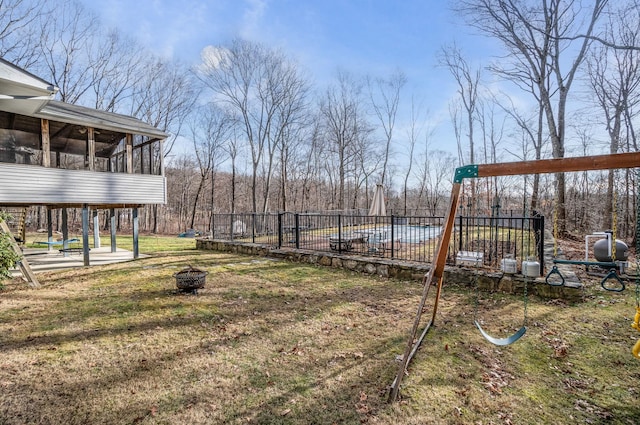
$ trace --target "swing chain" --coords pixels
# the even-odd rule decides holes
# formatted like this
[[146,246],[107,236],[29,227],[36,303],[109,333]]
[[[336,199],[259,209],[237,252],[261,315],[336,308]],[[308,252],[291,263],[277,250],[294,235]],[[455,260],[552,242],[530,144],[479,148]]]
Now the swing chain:
[[[636,207],[636,232],[635,239],[636,237],[635,261],[636,265],[635,288],[636,312],[631,327],[636,330],[640,331],[640,260],[639,256],[640,244],[640,169],[636,169],[636,190],[637,194]],[[632,349],[632,353],[636,358],[640,359],[640,338]]]
[[[636,271],[635,288],[636,310],[634,318],[631,327],[636,330],[640,331],[640,268],[640,262],[638,258],[638,247],[640,247],[640,241],[638,241],[638,236],[640,236],[640,229],[638,229],[638,222],[636,222]],[[635,357],[640,359],[640,338],[636,343],[632,349],[632,353]]]
[[636,231],[635,240],[636,244],[635,251],[636,274],[635,279],[635,293],[636,309],[640,308],[640,260],[639,256],[640,246],[640,169],[636,169],[636,190],[637,194],[636,205]]
[[523,326],[527,326],[528,312],[528,280],[529,280],[528,276],[525,276],[524,279],[524,315]]
[[640,272],[639,268],[640,264],[636,258],[636,278],[635,293],[636,307],[640,308]]
[[479,298],[478,277],[478,270],[476,265],[476,269],[474,272],[473,284],[474,286],[474,319],[478,317],[477,316],[479,308]]
[[[479,272],[480,265],[476,258],[475,264],[474,279],[473,278],[474,290],[474,311],[473,318],[474,316],[474,321],[477,320],[479,309],[479,300],[480,294],[478,280]],[[479,224],[476,220],[476,237],[479,242],[481,237]]]
[[553,233],[554,240],[553,251],[553,257],[557,259],[558,249],[558,201],[556,201],[556,205],[554,209]]
[[616,253],[617,245],[616,241],[617,229],[617,190],[613,190],[612,223],[612,230],[611,257],[611,261],[616,261]]

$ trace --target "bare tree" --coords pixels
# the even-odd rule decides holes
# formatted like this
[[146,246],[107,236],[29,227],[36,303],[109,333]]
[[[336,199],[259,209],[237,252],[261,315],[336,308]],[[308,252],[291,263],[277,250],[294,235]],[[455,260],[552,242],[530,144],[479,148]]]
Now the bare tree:
[[43,16],[49,13],[44,7],[44,1],[28,0],[0,0],[0,57],[26,69],[34,68],[39,58],[40,28],[38,24]]
[[[462,105],[465,114],[468,146],[468,162],[464,160],[461,143],[461,137],[462,123],[456,119],[460,109],[454,109],[456,115],[453,120],[454,128],[458,142],[458,147],[461,160],[463,164],[476,164],[476,149],[474,135],[474,122],[476,118],[478,103],[478,91],[481,75],[479,69],[473,70],[464,58],[459,48],[455,45],[442,48],[439,59],[440,63],[448,68],[457,83],[459,98],[457,105]],[[476,197],[476,183],[474,178],[470,182],[470,189],[473,197]]]
[[438,209],[443,199],[445,199],[445,187],[444,183],[451,178],[451,171],[455,166],[455,157],[448,152],[440,150],[430,150],[428,143],[425,143],[425,150],[420,156],[421,161],[419,163],[417,169],[420,185],[418,197],[418,205],[425,205],[427,209],[427,214],[434,216],[438,214]]
[[318,209],[318,205],[322,205],[323,200],[322,193],[320,189],[321,185],[324,180],[322,177],[323,164],[326,164],[326,147],[321,128],[322,126],[320,116],[315,113],[312,117],[312,124],[308,138],[309,138],[304,165],[304,169],[301,181],[302,191],[301,209],[305,210],[313,207]]
[[[252,199],[253,211],[258,211],[257,199],[258,175],[261,165],[266,174],[263,207],[266,212],[275,155],[278,145],[282,142],[285,131],[295,121],[306,96],[307,86],[294,63],[286,58],[281,52],[270,49],[261,44],[238,39],[228,45],[210,49],[203,57],[203,62],[199,70],[198,75],[207,87],[211,89],[217,98],[227,104],[237,115],[251,152],[252,168]],[[262,161],[267,154],[266,162]]]
[[345,184],[349,170],[358,154],[358,148],[363,147],[361,143],[371,130],[364,115],[364,103],[362,99],[362,84],[344,71],[338,71],[336,84],[329,87],[321,100],[320,109],[323,121],[324,133],[329,152],[333,155],[337,169],[336,179],[338,184],[337,203],[338,209],[344,209],[346,205],[345,200]]
[[[422,138],[425,127],[422,123],[424,117],[420,110],[421,108],[417,105],[414,97],[411,98],[411,109],[409,127],[407,130],[407,138],[409,143],[409,147],[407,159],[407,165],[403,182],[403,214],[408,215],[409,181],[413,173],[413,169],[416,143]],[[433,129],[426,129],[425,138],[425,142],[428,147],[428,141],[432,134]]]
[[196,165],[194,159],[191,155],[184,154],[169,162],[166,170],[167,182],[168,202],[167,207],[174,212],[173,221],[177,224],[177,228],[172,229],[173,231],[180,230],[184,230],[187,226],[190,219],[189,214],[192,203],[193,191],[193,184],[196,180]]
[[273,130],[267,138],[268,166],[265,175],[265,185],[262,211],[266,213],[268,209],[268,200],[270,196],[272,178],[276,160],[280,162],[281,182],[281,204],[286,212],[287,206],[287,190],[288,168],[291,164],[292,157],[301,139],[301,135],[307,123],[307,115],[308,111],[307,96],[309,88],[307,81],[303,78],[296,65],[282,57],[282,62],[271,68],[273,87],[267,90],[268,96],[264,96],[264,103],[272,103],[275,108],[271,126]]
[[182,127],[196,100],[196,88],[188,70],[178,63],[149,56],[149,60],[142,65],[145,71],[144,77],[136,86],[131,105],[131,114],[163,131],[168,132],[171,136],[164,146],[164,155],[168,156],[172,150],[176,140],[181,133]]
[[206,179],[210,179],[211,185],[210,211],[213,212],[214,198],[214,184],[216,168],[225,158],[223,155],[225,145],[228,139],[231,122],[225,111],[218,107],[212,103],[196,108],[189,126],[195,154],[200,174],[199,183],[194,196],[193,205],[190,224],[189,228],[194,228],[195,217],[199,199],[205,186]]
[[[103,28],[98,17],[76,0],[63,0],[59,2],[48,2],[44,0],[0,0],[0,32],[0,45],[2,56],[21,66],[29,68],[38,75],[43,76],[59,88],[58,97],[64,102],[80,104],[114,112],[133,113],[143,119],[152,118],[141,106],[153,88],[148,85],[136,88],[143,75],[156,72],[147,82],[152,81],[168,71],[179,66],[168,66],[164,69],[159,69],[157,61],[134,41],[120,35],[116,30]],[[166,86],[166,92],[172,92],[176,89],[175,85]],[[175,113],[170,102],[167,115]],[[156,120],[165,131],[169,127]],[[22,56],[20,50],[29,50]]]
[[231,133],[226,149],[227,149],[227,153],[231,163],[231,170],[230,199],[229,197],[230,205],[229,212],[233,214],[236,212],[236,185],[237,181],[236,177],[237,171],[237,159],[239,151],[239,144],[236,132],[236,127],[234,122],[231,129]]
[[[616,50],[631,50],[640,51],[640,46],[634,42],[630,43],[623,39],[618,39],[614,37],[610,37],[612,34],[605,31],[602,35],[591,33],[592,34],[582,33],[558,36],[556,40],[565,41],[588,40],[595,42],[603,47]],[[618,6],[618,10],[615,14],[622,23],[628,19],[632,21],[636,19],[637,14],[640,9],[640,3],[636,0],[629,0],[624,3],[620,1],[615,1],[615,6]],[[608,0],[604,3],[611,4]]]
[[250,148],[252,160],[252,186],[251,190],[252,210],[257,213],[257,193],[258,167],[260,166],[267,138],[267,129],[268,114],[272,109],[256,100],[259,86],[264,80],[264,70],[261,65],[263,60],[268,56],[263,45],[236,39],[227,47],[210,48],[202,57],[203,62],[196,74],[222,101],[227,103],[231,109],[238,114],[238,121],[246,136]]
[[42,32],[39,46],[41,51],[41,58],[51,82],[59,88],[58,95],[63,102],[72,103],[79,103],[83,96],[92,88],[95,83],[91,69],[90,53],[97,42],[99,34],[99,26],[94,24],[98,21],[97,17],[75,0],[64,0],[57,5],[56,13],[49,13],[42,24]]
[[294,125],[287,126],[283,132],[282,143],[279,144],[280,184],[280,204],[283,212],[290,210],[290,205],[295,205],[301,201],[298,196],[290,198],[291,190],[297,191],[298,187],[291,187],[290,182],[304,177],[305,164],[309,163],[308,147],[310,126],[308,125],[306,114],[307,108],[305,107],[305,116],[301,115],[298,122]]
[[367,84],[371,103],[373,111],[384,131],[385,141],[384,156],[380,179],[379,183],[384,185],[389,161],[391,154],[391,147],[393,139],[393,134],[400,98],[401,91],[407,81],[406,75],[402,71],[398,69],[387,78],[376,78],[373,82],[371,78],[367,78]]
[[[498,106],[493,102],[481,102],[478,103],[477,114],[477,120],[480,126],[482,141],[483,142],[482,149],[485,163],[496,163],[499,161],[498,148],[504,138],[505,124],[505,118],[497,116],[495,108]],[[496,206],[495,202],[498,198],[501,191],[500,184],[500,179],[496,177],[484,179],[486,189],[485,193],[487,206]]]
[[123,37],[115,30],[109,30],[105,37],[97,40],[97,47],[90,52],[90,67],[92,75],[91,79],[94,83],[91,88],[93,95],[93,108],[114,112],[125,110],[135,93],[135,88],[142,80],[147,71],[146,66],[151,60],[150,55],[144,53],[143,49],[133,40]]
[[[508,52],[501,64],[494,67],[495,71],[504,70],[503,75],[513,81],[522,81],[522,75],[530,75],[543,106],[554,158],[563,158],[565,153],[565,119],[568,96],[576,75],[583,62],[593,34],[607,0],[594,0],[588,10],[581,1],[544,0],[540,2],[525,2],[513,0],[461,0],[456,7],[467,19],[470,24],[481,32],[499,40]],[[564,174],[560,173],[556,175],[557,189],[558,218],[561,232],[565,231],[566,210],[565,201],[565,181]],[[573,46],[571,42],[576,34],[583,34],[578,46]],[[563,69],[569,63],[568,72]],[[548,81],[553,81],[553,86],[549,86]]]
[[460,50],[457,46],[453,46],[442,48],[439,60],[441,64],[447,67],[453,76],[458,87],[458,93],[466,114],[466,124],[469,152],[468,163],[472,164],[476,163],[475,153],[474,126],[475,115],[478,104],[478,91],[481,73],[479,69],[473,70],[464,58]]
[[[546,141],[544,129],[544,109],[539,102],[535,117],[528,117],[518,110],[509,96],[506,100],[501,102],[494,98],[494,102],[501,107],[504,112],[514,121],[520,130],[521,150],[520,154],[507,150],[510,153],[521,160],[534,159],[537,160],[542,159],[542,153]],[[538,207],[540,184],[540,175],[536,173],[533,177],[532,189],[528,205],[531,212],[537,211]],[[530,147],[533,147],[534,157],[532,159],[530,155]],[[526,212],[527,206],[526,199],[522,207]],[[532,87],[531,92],[535,98],[536,91]],[[508,101],[508,105],[504,104]]]
[[459,100],[452,100],[449,104],[449,113],[456,142],[457,152],[457,156],[458,166],[466,163],[464,152],[464,148],[462,138],[462,128],[460,115],[461,111],[460,102]]
[[[168,157],[181,133],[183,124],[195,102],[195,92],[189,72],[178,64],[156,58],[150,57],[143,65],[145,72],[144,76],[135,87],[132,97],[130,114],[170,134],[169,139],[164,143],[163,151],[156,154]],[[153,233],[157,232],[158,224],[158,208],[156,204],[152,207],[153,225]]]
[[[630,49],[613,49],[597,44],[587,59],[589,81],[597,103],[602,113],[609,138],[609,147],[610,153],[617,153],[626,146],[622,141],[624,121],[628,116],[637,114],[636,108],[640,102],[640,52]],[[635,20],[630,19],[630,10],[623,9],[610,14],[605,30],[607,39],[629,46],[640,46],[640,19],[638,19],[638,10],[635,11]],[[614,204],[614,170],[608,170],[606,204],[604,227],[609,229],[613,227],[612,219]]]
[[[358,208],[361,193],[364,192],[365,196],[364,205],[370,205],[369,188],[376,186],[369,183],[375,173],[379,171],[384,165],[384,154],[371,145],[371,141],[368,136],[370,132],[363,132],[356,140],[356,146],[353,167],[349,168],[352,179],[353,192],[351,198],[351,208],[354,209]],[[389,193],[390,185],[387,181],[385,188],[386,193]]]

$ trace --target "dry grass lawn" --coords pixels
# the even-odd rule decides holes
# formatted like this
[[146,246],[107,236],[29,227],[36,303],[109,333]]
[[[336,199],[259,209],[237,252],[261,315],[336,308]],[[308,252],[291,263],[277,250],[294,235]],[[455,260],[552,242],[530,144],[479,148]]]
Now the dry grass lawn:
[[[0,424],[544,424],[606,423],[635,424],[640,423],[640,361],[631,356],[631,348],[640,335],[630,327],[635,305],[634,285],[621,294],[603,292],[595,282],[585,291],[585,302],[576,305],[530,297],[527,308],[529,331],[513,346],[498,348],[485,341],[473,326],[474,294],[470,289],[446,285],[435,328],[430,332],[404,380],[401,401],[391,405],[385,401],[397,368],[396,357],[402,354],[422,289],[419,283],[379,279],[336,270],[267,259],[190,250],[164,253],[135,262],[41,274],[44,287],[34,291],[18,280],[6,283],[0,293]],[[523,316],[523,298],[497,294],[481,294],[480,316],[487,330],[501,336],[520,326]],[[197,296],[177,293],[173,274],[188,264],[208,270],[207,285]]]

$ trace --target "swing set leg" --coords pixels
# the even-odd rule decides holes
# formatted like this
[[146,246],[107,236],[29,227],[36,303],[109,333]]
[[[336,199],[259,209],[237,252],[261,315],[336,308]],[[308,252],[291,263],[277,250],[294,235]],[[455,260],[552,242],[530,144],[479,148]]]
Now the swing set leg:
[[[445,264],[449,243],[454,226],[455,218],[461,187],[461,183],[456,182],[452,185],[449,209],[446,218],[437,248],[434,260],[428,272],[423,279],[423,292],[414,323],[412,327],[405,351],[395,379],[391,387],[389,398],[390,403],[396,401],[398,396],[401,383],[411,359],[419,347],[426,334],[435,320],[439,300],[441,295],[443,282]],[[434,281],[437,282],[437,287],[432,316],[431,320],[425,327],[420,338],[416,339],[418,329],[423,313],[424,306],[431,286]]]

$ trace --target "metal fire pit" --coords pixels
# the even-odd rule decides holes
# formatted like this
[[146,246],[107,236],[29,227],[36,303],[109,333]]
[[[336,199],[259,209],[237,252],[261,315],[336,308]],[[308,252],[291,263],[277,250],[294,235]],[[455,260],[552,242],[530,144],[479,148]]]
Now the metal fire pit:
[[206,282],[206,275],[209,274],[205,271],[190,266],[173,275],[176,277],[176,285],[178,289],[184,292],[191,292],[197,295],[197,290],[204,287]]

